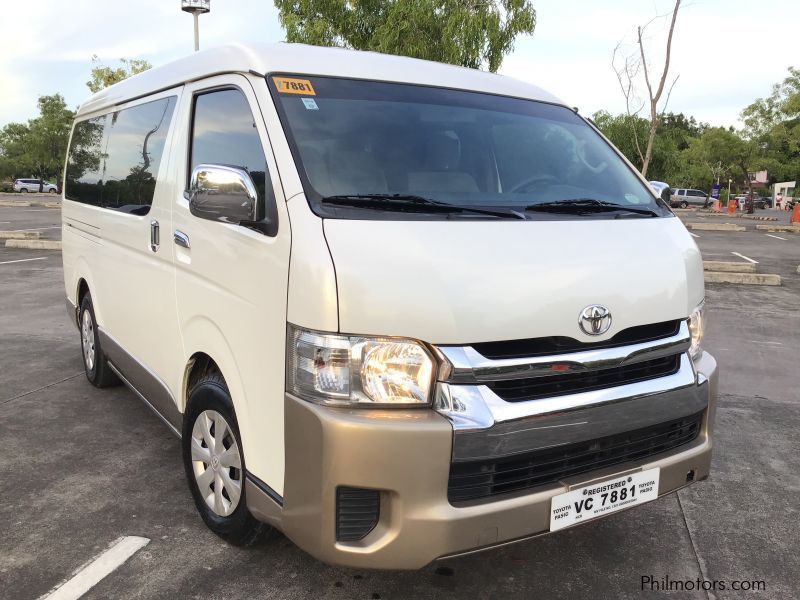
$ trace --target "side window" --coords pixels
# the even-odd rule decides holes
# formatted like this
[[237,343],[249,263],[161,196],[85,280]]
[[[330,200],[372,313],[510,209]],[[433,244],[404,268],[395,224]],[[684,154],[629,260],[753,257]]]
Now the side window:
[[65,197],[70,200],[92,205],[100,206],[102,202],[102,195],[105,130],[108,116],[104,115],[76,123],[73,131],[66,169],[65,186]]
[[243,93],[237,89],[225,89],[197,95],[194,102],[192,129],[190,167],[189,177],[196,166],[200,164],[216,164],[240,167],[244,169],[250,174],[258,193],[258,220],[266,218],[277,222],[274,193],[267,169],[266,158],[249,104]]
[[167,134],[176,102],[173,96],[118,111],[110,116],[110,130],[105,162],[103,207],[139,215],[147,214],[153,201],[157,176],[165,145]]
[[156,179],[176,101],[175,97],[169,97],[80,122],[75,125],[67,163],[65,189],[66,199],[139,215],[147,214],[153,201]]

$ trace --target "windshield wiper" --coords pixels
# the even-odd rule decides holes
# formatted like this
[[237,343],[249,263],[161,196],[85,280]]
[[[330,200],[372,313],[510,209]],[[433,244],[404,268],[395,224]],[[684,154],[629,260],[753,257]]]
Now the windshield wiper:
[[660,215],[651,209],[641,208],[636,208],[620,204],[613,203],[590,198],[577,198],[534,204],[526,206],[525,210],[530,211],[584,214],[595,212],[612,212],[619,211],[643,215],[651,217],[656,217]]
[[328,204],[376,209],[401,211],[408,210],[419,212],[439,212],[448,214],[465,212],[488,215],[500,218],[512,218],[526,220],[525,214],[511,209],[493,209],[451,204],[415,195],[403,194],[377,194],[334,195],[323,197],[320,202]]

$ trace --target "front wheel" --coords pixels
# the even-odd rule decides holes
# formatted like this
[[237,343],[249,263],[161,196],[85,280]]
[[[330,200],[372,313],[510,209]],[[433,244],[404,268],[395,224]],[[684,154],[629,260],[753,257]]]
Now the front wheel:
[[57,194],[58,192],[59,191],[55,188],[51,188],[49,191],[49,193],[53,194]]
[[28,193],[28,192],[27,188],[24,187],[20,189],[20,193]]
[[203,376],[190,391],[188,412],[184,420],[182,442],[184,465],[189,485],[196,507],[206,525],[216,534],[234,545],[247,545],[256,540],[264,528],[264,524],[256,520],[247,509],[245,495],[245,466],[240,435],[231,399],[225,381],[218,372],[211,372]]

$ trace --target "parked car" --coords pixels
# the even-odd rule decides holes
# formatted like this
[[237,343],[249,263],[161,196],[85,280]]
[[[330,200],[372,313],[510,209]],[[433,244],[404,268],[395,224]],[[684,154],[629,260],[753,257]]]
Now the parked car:
[[672,207],[686,208],[689,206],[704,206],[708,197],[709,197],[708,193],[701,190],[693,189],[676,189],[671,197],[671,201],[670,203]]
[[[188,489],[208,528],[233,543],[250,543],[267,522],[319,560],[359,568],[420,568],[431,561],[563,529],[669,494],[710,476],[717,363],[701,346],[704,328],[703,264],[699,250],[681,221],[655,198],[645,179],[572,106],[525,82],[490,73],[391,55],[291,44],[256,44],[208,49],[120,82],[79,106],[67,156],[62,222],[65,294],[87,378],[97,388],[124,382],[179,435]],[[646,511],[630,511],[605,526],[618,527],[621,519],[639,520],[643,540],[652,534]],[[105,419],[111,437],[117,428],[137,425]],[[87,489],[87,494],[114,494],[114,489]],[[113,410],[114,403],[97,403],[92,410]]]
[[756,197],[754,199],[755,207],[759,209],[766,209],[772,207],[772,199],[767,197]]
[[[38,179],[16,179],[14,182],[13,188],[15,192],[28,193],[35,193],[40,191],[40,183]],[[44,182],[41,188],[44,193],[58,193],[58,188],[54,183]]]

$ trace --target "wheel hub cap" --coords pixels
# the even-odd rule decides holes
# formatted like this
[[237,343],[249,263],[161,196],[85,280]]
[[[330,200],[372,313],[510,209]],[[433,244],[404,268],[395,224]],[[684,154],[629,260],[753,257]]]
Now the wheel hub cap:
[[191,451],[192,467],[198,489],[210,509],[219,516],[228,516],[236,510],[241,497],[243,481],[242,477],[241,456],[235,436],[229,424],[221,414],[213,410],[206,410],[199,414],[193,425],[191,441]]

